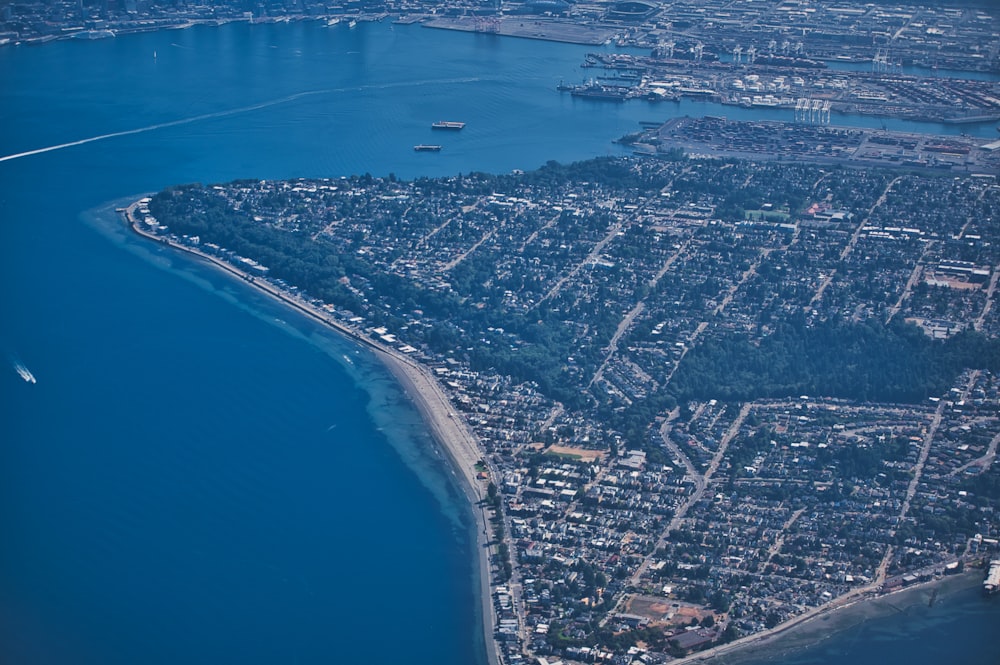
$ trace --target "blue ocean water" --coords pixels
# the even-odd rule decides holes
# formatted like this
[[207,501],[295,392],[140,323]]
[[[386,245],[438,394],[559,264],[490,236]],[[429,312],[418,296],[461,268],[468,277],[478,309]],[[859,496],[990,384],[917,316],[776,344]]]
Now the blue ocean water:
[[[534,168],[550,159],[566,161],[622,152],[612,139],[675,113],[720,113],[709,105],[601,104],[557,94],[555,84],[582,78],[583,47],[379,24],[327,28],[318,23],[191,28],[95,41],[0,49],[0,571],[0,663],[400,663],[480,663],[483,659],[470,514],[417,416],[386,373],[364,352],[214,270],[126,235],[114,220],[116,201],[178,183],[370,173],[405,177]],[[461,134],[434,134],[429,123],[443,119],[468,122]],[[414,143],[442,142],[441,154],[413,153]],[[728,116],[762,117],[760,112],[726,108]],[[22,363],[38,381],[27,384],[15,370]]]

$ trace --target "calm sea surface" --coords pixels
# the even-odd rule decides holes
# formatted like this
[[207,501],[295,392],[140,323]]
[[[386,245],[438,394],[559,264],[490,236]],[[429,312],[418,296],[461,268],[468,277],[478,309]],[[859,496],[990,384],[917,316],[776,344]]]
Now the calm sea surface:
[[[130,237],[116,224],[113,209],[124,198],[179,183],[364,173],[405,177],[534,168],[550,159],[567,161],[621,152],[611,140],[671,113],[721,113],[712,105],[601,104],[557,94],[557,82],[580,80],[587,48],[373,23],[327,29],[318,23],[193,28],[95,41],[0,49],[0,157],[57,148],[0,162],[0,660],[14,664],[299,663],[473,664],[483,662],[470,513],[418,418],[385,372],[364,352],[204,266]],[[443,119],[468,122],[461,134],[433,134],[429,123]],[[442,142],[439,154],[413,153],[414,143]],[[729,117],[783,117],[727,107]],[[976,608],[962,622],[997,618]],[[22,363],[38,381],[27,384],[15,370]],[[984,646],[989,636],[979,632],[965,638]],[[990,136],[992,124],[963,129]]]

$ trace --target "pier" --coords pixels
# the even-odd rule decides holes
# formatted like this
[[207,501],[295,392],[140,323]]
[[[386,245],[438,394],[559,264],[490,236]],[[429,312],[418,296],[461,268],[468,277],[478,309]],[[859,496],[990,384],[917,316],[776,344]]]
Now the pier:
[[590,71],[591,83],[575,88],[574,95],[599,89],[604,95],[587,95],[620,101],[633,98],[648,98],[653,91],[695,99],[710,99],[718,103],[746,107],[786,108],[794,112],[797,123],[829,124],[833,113],[849,115],[872,115],[917,121],[963,124],[1000,120],[1000,84],[994,81],[956,78],[942,78],[929,85],[927,78],[894,71],[874,71],[852,70],[802,58],[770,58],[738,59],[730,62],[701,58],[689,59],[673,57],[674,48],[655,48],[651,56],[602,52],[588,53],[581,67]]

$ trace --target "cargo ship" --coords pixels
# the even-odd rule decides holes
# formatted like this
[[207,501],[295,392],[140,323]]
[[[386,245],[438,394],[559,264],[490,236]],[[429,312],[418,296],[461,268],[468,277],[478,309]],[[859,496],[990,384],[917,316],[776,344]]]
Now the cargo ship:
[[571,90],[571,95],[576,97],[617,102],[624,102],[628,94],[624,89],[599,86],[581,86]]
[[631,85],[624,85],[606,84],[593,79],[584,84],[575,86],[564,86],[560,83],[559,90],[569,90],[572,96],[577,97],[618,102],[623,102],[628,98],[635,95],[637,88]]
[[419,144],[414,146],[414,150],[420,152],[436,152],[440,151],[442,147],[439,145],[435,145]]
[[432,129],[456,130],[460,130],[464,128],[465,124],[464,122],[454,121],[440,121],[432,123]]

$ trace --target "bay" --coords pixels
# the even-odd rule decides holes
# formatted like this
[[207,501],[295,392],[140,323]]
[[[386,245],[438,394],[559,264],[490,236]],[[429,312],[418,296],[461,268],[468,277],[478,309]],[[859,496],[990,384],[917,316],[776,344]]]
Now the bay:
[[[385,371],[360,349],[205,266],[130,237],[117,225],[113,209],[124,199],[179,183],[255,178],[330,177],[366,172],[407,177],[534,168],[544,163],[624,153],[613,139],[672,114],[720,113],[710,104],[594,103],[554,92],[559,80],[573,80],[589,48],[383,24],[325,27],[318,22],[274,25],[233,24],[0,50],[0,492],[0,661],[14,663],[341,662],[482,663],[483,654],[470,512],[418,417]],[[464,131],[446,136],[429,128],[434,120],[465,120]],[[725,108],[731,117],[779,117],[775,113]],[[414,153],[413,144],[442,143],[440,154]],[[38,380],[27,384],[14,369],[23,363]]]

